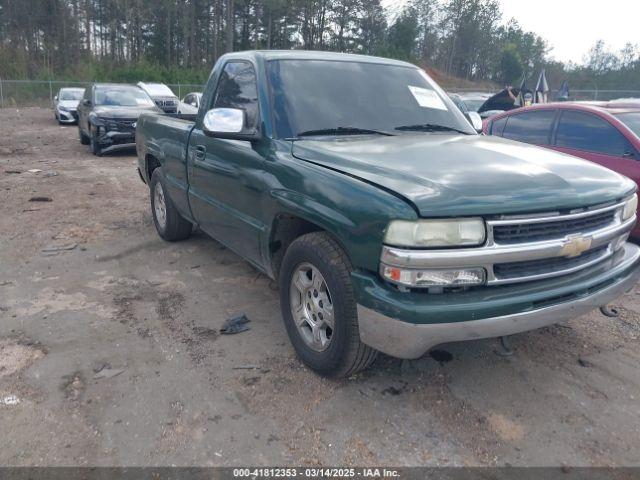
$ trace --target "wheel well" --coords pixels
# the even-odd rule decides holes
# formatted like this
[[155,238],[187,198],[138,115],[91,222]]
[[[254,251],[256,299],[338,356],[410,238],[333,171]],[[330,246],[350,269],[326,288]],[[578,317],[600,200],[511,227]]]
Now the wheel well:
[[161,166],[159,161],[153,156],[151,155],[147,155],[146,158],[146,163],[147,173],[149,181],[150,182],[153,171],[157,168]]
[[280,267],[285,253],[290,244],[297,238],[305,234],[318,231],[323,231],[323,228],[302,218],[287,214],[278,214],[274,220],[269,247],[271,255],[272,271],[277,279]]

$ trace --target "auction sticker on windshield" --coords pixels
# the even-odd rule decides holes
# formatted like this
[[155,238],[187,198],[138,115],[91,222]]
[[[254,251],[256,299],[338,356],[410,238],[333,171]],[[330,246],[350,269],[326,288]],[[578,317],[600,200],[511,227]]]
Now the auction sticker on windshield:
[[426,89],[421,87],[413,86],[409,85],[408,87],[418,104],[422,107],[443,110],[448,110],[446,106],[442,100],[434,90]]

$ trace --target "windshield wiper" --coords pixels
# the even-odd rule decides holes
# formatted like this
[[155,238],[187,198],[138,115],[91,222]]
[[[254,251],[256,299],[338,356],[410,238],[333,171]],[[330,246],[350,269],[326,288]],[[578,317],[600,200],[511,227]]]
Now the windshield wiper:
[[438,124],[425,123],[427,124],[406,125],[395,127],[395,130],[404,131],[434,132],[437,131],[453,131],[464,134],[468,134],[470,133],[456,128]]
[[309,136],[332,135],[347,135],[370,134],[377,134],[387,136],[392,136],[396,134],[380,130],[379,130],[346,126],[341,126],[339,127],[304,131],[297,134],[297,137]]

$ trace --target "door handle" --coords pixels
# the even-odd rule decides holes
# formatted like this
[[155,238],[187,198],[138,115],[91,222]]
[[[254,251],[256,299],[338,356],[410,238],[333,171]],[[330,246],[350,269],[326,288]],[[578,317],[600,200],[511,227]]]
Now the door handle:
[[199,145],[195,147],[195,153],[194,155],[196,160],[200,160],[201,161],[205,159],[206,153],[206,147],[202,145]]

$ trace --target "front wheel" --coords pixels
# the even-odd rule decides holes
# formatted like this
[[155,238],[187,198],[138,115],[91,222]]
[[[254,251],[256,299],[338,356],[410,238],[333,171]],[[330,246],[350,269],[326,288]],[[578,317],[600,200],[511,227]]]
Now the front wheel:
[[350,276],[352,268],[349,259],[337,242],[325,232],[314,232],[300,237],[293,242],[286,251],[279,276],[281,309],[287,333],[293,346],[303,363],[321,375],[332,377],[345,377],[367,368],[375,359],[377,351],[360,342],[356,303]]
[[100,156],[101,155],[101,151],[96,135],[93,133],[91,133],[90,138],[90,149],[92,154],[96,156]]
[[150,183],[150,191],[152,215],[156,229],[161,238],[168,241],[176,241],[183,240],[189,237],[193,226],[189,221],[183,218],[176,208],[168,194],[166,187],[166,183],[161,168],[156,168],[153,172]]

